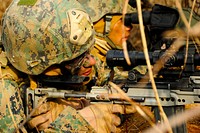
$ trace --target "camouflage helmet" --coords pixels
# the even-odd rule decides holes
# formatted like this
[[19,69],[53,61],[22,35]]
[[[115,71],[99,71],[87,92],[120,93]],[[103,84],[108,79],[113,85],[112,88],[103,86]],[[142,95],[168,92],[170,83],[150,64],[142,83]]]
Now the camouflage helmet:
[[75,0],[38,0],[32,1],[14,0],[9,7],[5,13],[3,20],[3,27],[2,42],[9,60],[14,67],[23,72],[32,75],[36,75],[40,74],[49,67],[54,64],[59,64],[64,61],[68,61],[73,59],[79,56],[88,50],[94,43],[94,32],[93,25],[90,18],[80,3]]
[[[118,13],[122,14],[124,4],[125,0],[76,0],[79,1],[87,11],[91,18],[93,22],[96,22],[101,18],[107,14],[120,14]],[[132,6],[128,5],[127,10],[127,12],[131,12],[136,11],[136,9],[131,7]]]

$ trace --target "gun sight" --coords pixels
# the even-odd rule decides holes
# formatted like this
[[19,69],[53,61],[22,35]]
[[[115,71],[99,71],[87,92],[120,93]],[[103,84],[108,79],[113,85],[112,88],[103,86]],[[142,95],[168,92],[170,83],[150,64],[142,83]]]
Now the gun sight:
[[[129,56],[131,63],[131,65],[128,65],[125,59],[123,51],[119,50],[110,50],[107,52],[106,59],[107,64],[109,67],[120,66],[124,66],[122,67],[127,68],[131,67],[132,68],[139,65],[146,65],[146,63],[145,56],[143,52],[133,51],[128,51]],[[173,55],[169,53],[165,53],[164,51],[157,50],[153,52],[149,52],[149,57],[151,64],[155,64],[157,60],[161,58],[161,62],[162,61],[166,63],[163,63],[165,67],[180,67],[184,65],[184,63],[185,53],[181,51]],[[192,54],[189,53],[187,61],[186,65],[187,64],[196,66],[200,65],[200,55],[196,53]]]

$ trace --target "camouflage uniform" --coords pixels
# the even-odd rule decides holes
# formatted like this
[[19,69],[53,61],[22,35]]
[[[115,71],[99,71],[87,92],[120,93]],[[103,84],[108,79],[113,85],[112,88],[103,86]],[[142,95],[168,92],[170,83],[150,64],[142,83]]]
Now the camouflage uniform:
[[[22,102],[20,97],[17,83],[8,79],[3,79],[0,84],[1,86],[1,90],[0,94],[1,98],[1,104],[0,102],[1,107],[0,124],[0,131],[3,132],[14,132],[15,128],[14,122],[18,124],[25,118],[25,115],[24,115]],[[7,100],[8,100],[13,104],[8,105]],[[10,114],[10,109],[12,112],[12,114]],[[13,121],[12,117],[13,115],[14,119]],[[9,105],[11,109],[8,108]]]
[[[42,0],[32,1],[14,0],[9,7],[3,18],[3,27],[2,42],[6,52],[6,55],[13,66],[20,71],[29,75],[36,75],[40,74],[49,67],[54,64],[59,64],[64,61],[72,60],[83,53],[94,44],[93,34],[94,35],[92,23],[84,11],[80,3],[74,0]],[[0,115],[0,132],[13,132],[17,130],[21,122],[26,119],[21,98],[19,91],[19,86],[16,80],[8,76],[9,74],[5,75],[0,71],[1,80],[0,83],[0,108],[1,106]],[[70,107],[66,107],[63,111],[45,132],[94,132],[94,130],[82,116],[74,109]],[[79,21],[81,25],[77,24],[76,19],[73,23],[71,20],[78,17],[72,16],[80,13],[83,17]],[[78,31],[78,32],[71,33],[70,31]],[[22,131],[27,132],[24,128]],[[81,40],[76,41],[77,38]]]

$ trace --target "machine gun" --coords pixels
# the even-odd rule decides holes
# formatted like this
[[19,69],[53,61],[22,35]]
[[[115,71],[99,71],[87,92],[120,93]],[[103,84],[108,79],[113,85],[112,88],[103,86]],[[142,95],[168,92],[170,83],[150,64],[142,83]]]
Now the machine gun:
[[[180,77],[180,70],[173,70],[169,68],[174,67],[181,67],[184,63],[184,51],[181,51],[172,56],[166,63],[163,69],[159,73],[155,80],[158,91],[159,98],[164,110],[168,116],[170,116],[184,110],[184,105],[189,104],[196,103],[200,103],[200,70],[196,69],[196,66],[200,65],[199,61],[200,55],[196,53],[195,49],[190,46],[189,51],[188,59],[185,68]],[[108,94],[117,93],[114,89],[108,86],[103,86],[101,87],[97,86],[93,86],[89,92],[83,92],[72,90],[60,90],[56,88],[38,88],[34,90],[27,90],[27,96],[31,96],[33,103],[33,107],[37,106],[38,102],[41,97],[46,96],[49,98],[84,98],[90,100],[91,103],[97,103],[101,102],[106,103],[129,104],[129,103],[118,98],[110,98]],[[130,70],[128,79],[124,80],[112,81],[118,83],[123,83],[121,89],[133,100],[137,102],[142,105],[149,106],[153,108],[156,120],[159,121],[160,119],[159,110],[158,112],[157,104],[152,87],[150,81],[144,82],[139,82],[138,79],[140,79],[137,74]],[[123,51],[115,50],[110,50],[107,55],[107,64],[111,67],[119,66],[123,65],[123,67],[127,68],[125,59]],[[130,61],[131,59],[132,64],[131,68],[137,64],[142,65],[146,64],[143,52],[129,51]],[[150,56],[150,60],[153,65],[158,58],[163,58],[164,54],[163,51],[155,51],[153,52],[149,52]],[[185,133],[187,132],[186,125],[184,124],[172,130],[176,133],[182,132]],[[159,77],[163,74],[162,78]],[[27,101],[31,101],[28,98]]]
[[[200,55],[198,51],[199,47],[195,46],[193,42],[189,42],[187,58],[185,63],[186,48],[185,46],[181,47],[177,53],[173,54],[169,52],[166,52],[171,45],[175,40],[171,38],[162,38],[162,33],[166,30],[173,28],[176,24],[179,17],[176,10],[157,5],[150,12],[146,11],[143,14],[144,25],[147,27],[147,42],[149,38],[151,40],[148,42],[149,54],[149,59],[151,64],[155,64],[159,60],[162,62],[163,66],[161,70],[156,73],[157,75],[154,77],[157,88],[160,101],[167,116],[173,115],[184,110],[186,104],[199,103],[200,101],[200,79],[200,70],[198,66],[200,65],[199,60]],[[131,69],[139,65],[146,65],[145,57],[143,52],[133,51],[128,51],[129,57],[132,65],[128,65],[125,59],[123,51],[117,50],[110,50],[107,54],[106,60],[107,64],[111,69],[116,66],[120,66],[129,71],[128,79],[124,80],[112,81],[118,83],[124,83],[121,88],[123,90],[127,93],[127,95],[139,103],[143,105],[151,106],[153,108],[156,120],[159,121],[161,120],[158,109],[157,104],[152,87],[150,80],[148,78],[143,82],[139,82],[141,78],[146,78],[146,76],[143,76],[136,71]],[[173,128],[173,132],[176,133],[182,132],[187,133],[186,124]],[[163,14],[164,18],[166,17],[165,13],[169,13],[173,19],[171,21],[161,21],[168,19],[159,19],[163,17],[159,17],[158,17],[160,10]],[[133,19],[135,14],[129,14],[130,17],[125,18],[125,22],[137,23],[138,19]],[[170,9],[169,12],[163,12],[159,9],[163,9],[167,10]],[[160,25],[158,22],[165,24],[160,27]],[[158,21],[154,21],[157,17]],[[170,22],[169,25],[165,22]],[[165,45],[164,49],[161,47]]]
[[[184,110],[184,105],[194,103],[200,103],[200,81],[199,70],[196,69],[196,66],[200,65],[199,60],[199,55],[196,51],[195,47],[189,47],[189,52],[187,61],[183,71],[181,69],[184,63],[185,54],[183,50],[170,57],[165,64],[163,69],[159,72],[157,78],[155,78],[156,83],[160,100],[162,105],[168,116]],[[29,114],[31,110],[27,107],[35,108],[36,107],[41,97],[46,96],[49,98],[84,98],[89,100],[93,103],[106,102],[107,103],[129,104],[121,99],[115,98],[110,98],[108,95],[116,91],[109,86],[105,86],[101,87],[97,86],[93,86],[89,92],[82,92],[75,90],[65,89],[65,84],[67,87],[68,82],[62,79],[62,83],[61,87],[64,89],[60,89],[53,87],[49,87],[48,84],[57,81],[57,85],[61,81],[49,79],[45,87],[37,88],[34,90],[26,89],[26,105],[30,105],[29,104],[31,100],[31,105],[26,107],[26,113]],[[154,108],[155,117],[159,122],[160,118],[159,113],[157,108],[157,104],[151,85],[150,81],[144,82],[139,82],[138,79],[142,79],[137,74],[130,70],[128,79],[122,81],[118,80],[112,82],[119,83],[124,83],[121,88],[130,98],[142,105],[150,106]],[[107,59],[107,63],[110,68],[123,65],[122,67],[128,69],[138,65],[146,65],[146,61],[144,57],[144,53],[135,51],[129,51],[129,55],[131,62],[132,66],[127,65],[125,59],[124,55],[122,51],[112,50],[108,51],[106,59]],[[165,59],[165,51],[156,48],[152,48],[153,52],[149,52],[150,58],[151,63],[154,64],[159,58]],[[180,133],[178,132],[186,133],[187,131],[185,124],[181,126],[173,129],[174,133]],[[126,16],[130,16],[128,20],[130,23],[134,23],[131,14]],[[154,28],[150,28],[156,33],[159,33],[158,30],[154,24]],[[147,13],[147,18],[152,15],[152,12],[149,13],[151,14]],[[181,68],[179,69],[170,69],[173,67]],[[147,22],[154,22],[153,20],[151,21],[144,21]],[[173,28],[174,24],[172,26],[167,28]],[[156,40],[160,39],[156,36]],[[178,21],[176,18],[174,22]],[[159,47],[163,44],[160,43]],[[155,43],[157,47],[158,43]],[[159,78],[161,74],[162,78]],[[175,18],[177,17],[175,14]]]
[[[165,112],[166,112],[167,116],[170,116],[184,110],[184,105],[194,103],[200,103],[200,76],[189,76],[189,78],[183,78],[176,81],[167,82],[165,81],[156,82],[157,87],[160,100]],[[99,87],[97,86],[93,86],[90,92],[84,92],[69,90],[59,90],[55,88],[37,88],[34,90],[27,89],[27,97],[26,101],[29,102],[30,100],[30,96],[33,103],[33,107],[36,107],[39,101],[43,96],[47,96],[47,98],[84,98],[88,100],[93,104],[102,102],[105,103],[128,104],[130,103],[118,98],[110,98],[108,94],[117,93],[115,90],[108,86]],[[130,81],[125,83],[122,87],[122,89],[126,94],[128,96],[133,100],[137,102],[142,105],[151,106],[154,111],[155,117],[158,122],[160,118],[159,112],[157,107],[157,103],[150,83],[144,83],[130,82]],[[174,133],[180,133],[178,132],[186,133],[187,131],[185,124],[173,129]],[[28,106],[26,106],[28,112]]]
[[[183,70],[182,66],[184,65],[185,49],[183,49],[175,54],[176,55],[167,54],[167,56],[171,55],[170,56],[163,67],[155,78],[155,81],[158,91],[159,98],[164,110],[168,116],[172,115],[184,110],[184,105],[189,104],[196,103],[200,103],[200,70],[196,67],[200,65],[199,60],[200,56],[192,44],[189,48],[186,65]],[[108,86],[103,86],[101,87],[97,86],[93,86],[89,92],[83,92],[75,90],[70,90],[60,89],[53,87],[42,88],[38,88],[34,90],[27,89],[27,96],[31,97],[31,101],[33,101],[33,107],[37,106],[38,102],[41,97],[46,96],[49,98],[84,98],[90,100],[91,103],[97,103],[102,102],[106,103],[129,104],[129,103],[121,99],[117,98],[110,98],[108,94],[117,93],[112,87]],[[135,71],[130,70],[128,79],[124,80],[116,80],[112,82],[123,84],[121,88],[131,99],[137,102],[142,105],[149,106],[153,108],[156,120],[159,121],[160,119],[159,112],[157,106],[157,102],[155,98],[154,93],[152,89],[151,83],[148,79],[144,82],[139,82],[139,78],[140,79],[144,77],[139,77]],[[125,68],[132,68],[137,65],[147,65],[144,57],[144,53],[135,51],[128,51],[129,55],[132,65],[130,66],[126,63],[123,51],[117,50],[110,50],[107,54],[106,60],[109,67],[121,66]],[[157,50],[153,52],[149,52],[150,61],[153,65],[158,59],[162,58],[165,59],[166,53],[161,50]],[[184,123],[182,126],[173,129],[174,133],[184,132],[188,132]],[[180,69],[170,69],[174,67],[178,68]],[[30,99],[25,100],[30,102]]]
[[[194,46],[194,44],[190,44],[188,49],[188,53],[186,63],[185,60],[186,50],[185,46],[181,47],[176,54],[167,53],[166,50],[156,50],[152,52],[149,52],[149,58],[152,65],[154,65],[159,58],[164,63],[163,67],[157,74],[154,78],[157,87],[160,100],[165,112],[168,116],[172,115],[184,110],[184,105],[194,103],[199,103],[200,101],[200,70],[198,67],[200,65],[199,60],[200,55],[198,52],[198,47]],[[156,106],[157,104],[155,100],[152,88],[151,83],[148,78],[147,82],[139,82],[139,79],[144,78],[146,76],[140,77],[142,76],[133,70],[130,70],[128,78],[124,83],[125,83],[121,88],[129,93],[130,90],[134,96],[143,97],[144,102],[141,100],[140,104],[154,107],[154,113],[157,121],[161,120],[160,119],[158,109]],[[130,69],[134,67],[138,65],[146,65],[146,61],[143,52],[132,51],[128,51],[129,57],[130,57],[131,65],[127,64],[124,56],[123,51],[117,50],[111,50],[107,52],[107,57],[106,59],[108,66],[113,67],[118,66],[122,66],[123,68]],[[181,125],[183,126],[173,129],[174,132],[187,132],[185,124]]]

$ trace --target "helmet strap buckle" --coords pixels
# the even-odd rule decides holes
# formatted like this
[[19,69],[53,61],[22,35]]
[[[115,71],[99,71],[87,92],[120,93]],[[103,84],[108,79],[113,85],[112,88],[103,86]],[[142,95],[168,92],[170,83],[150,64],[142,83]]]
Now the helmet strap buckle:
[[112,15],[106,15],[104,19],[105,23],[104,30],[104,35],[110,34],[109,33],[111,29],[110,29],[112,17]]

